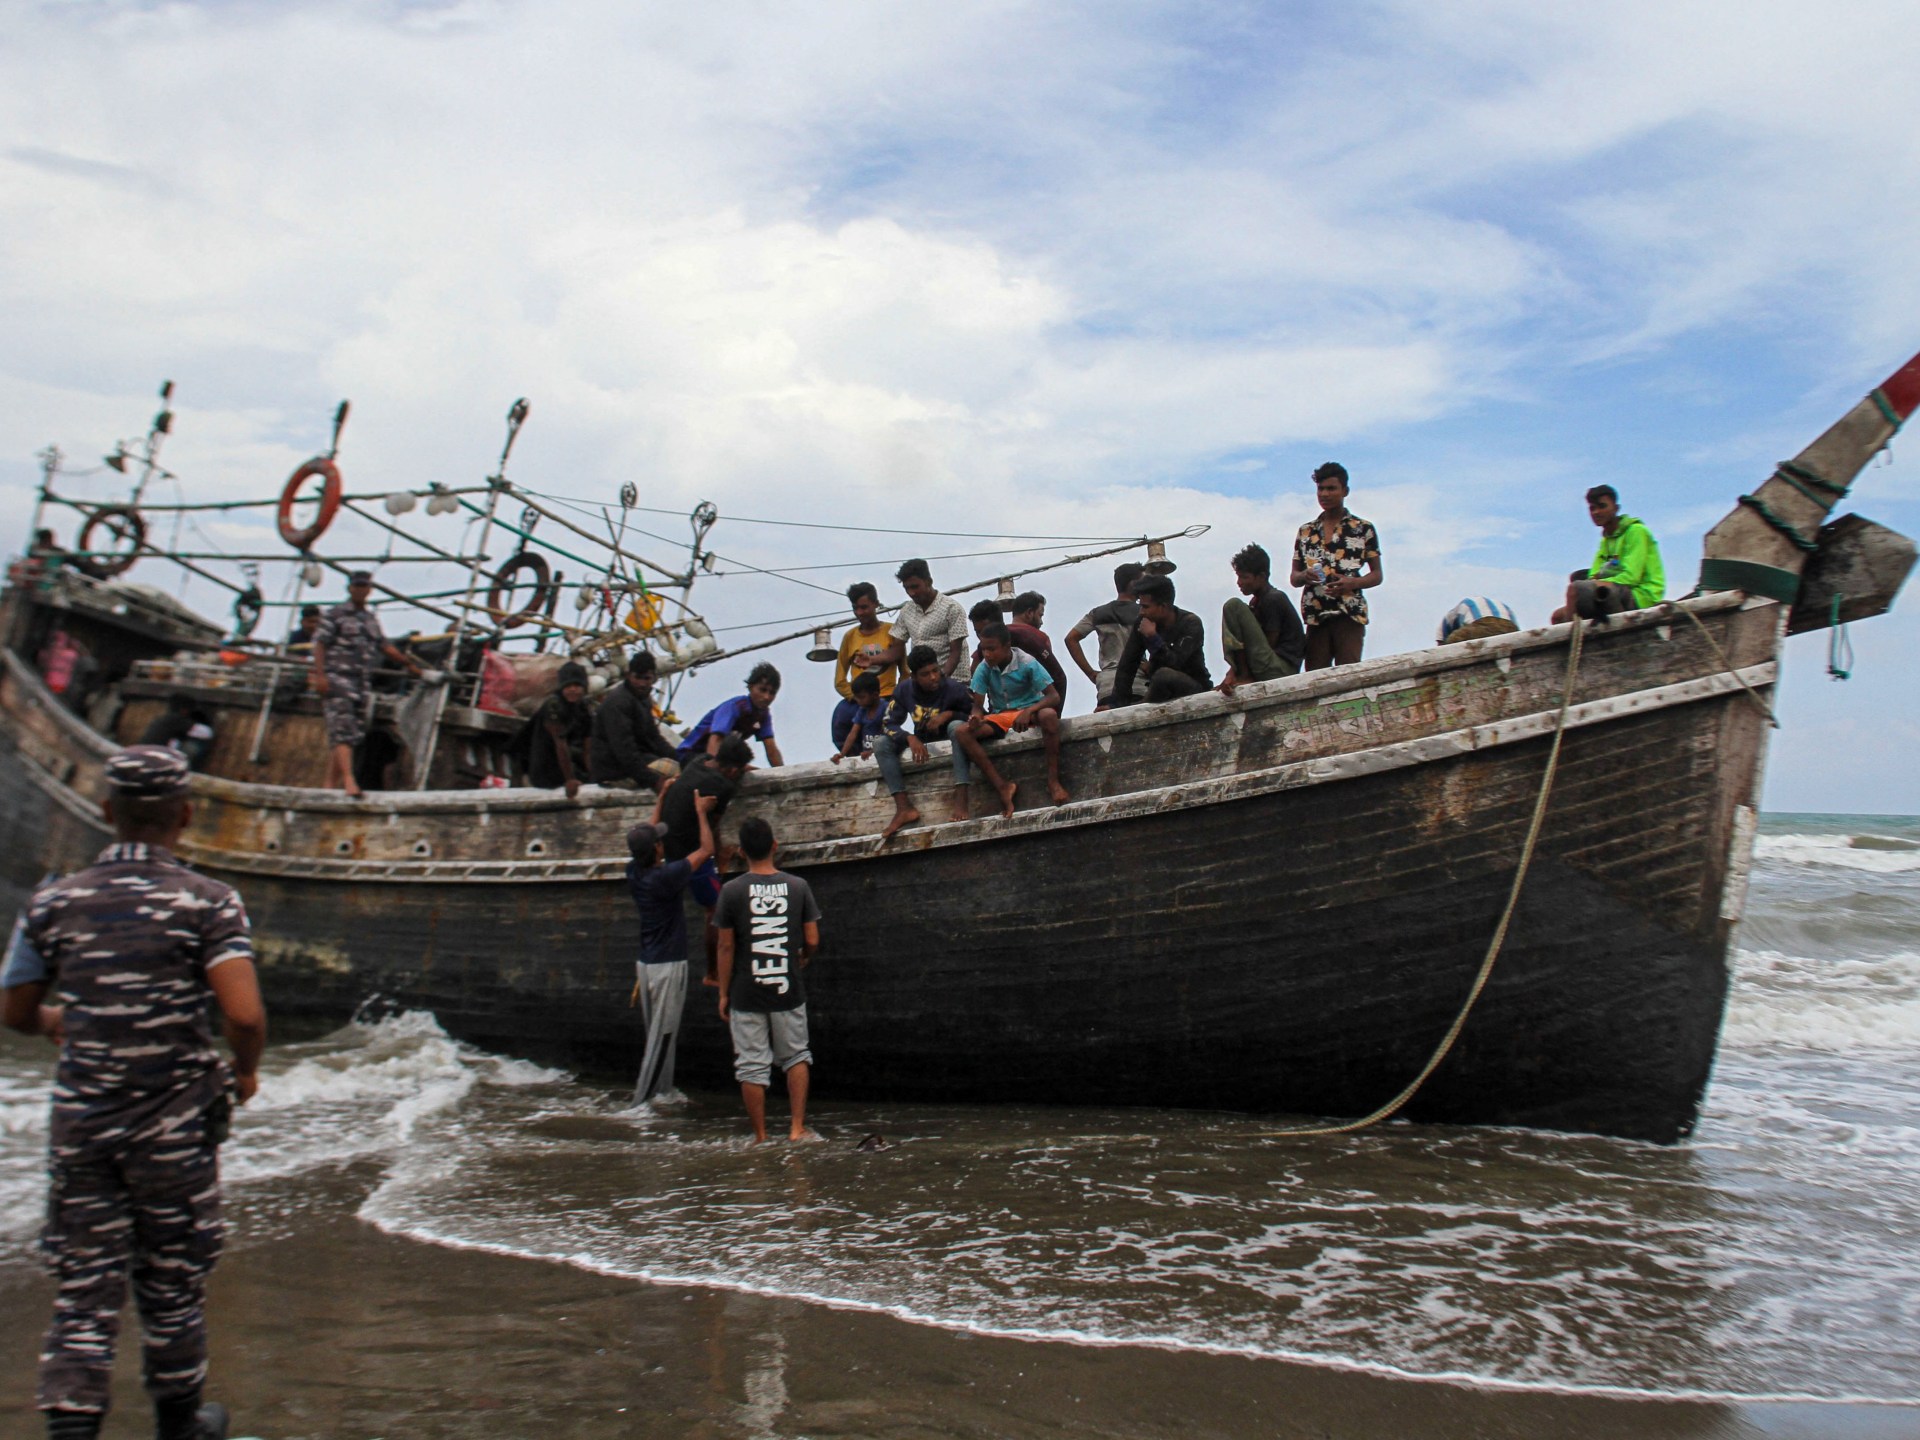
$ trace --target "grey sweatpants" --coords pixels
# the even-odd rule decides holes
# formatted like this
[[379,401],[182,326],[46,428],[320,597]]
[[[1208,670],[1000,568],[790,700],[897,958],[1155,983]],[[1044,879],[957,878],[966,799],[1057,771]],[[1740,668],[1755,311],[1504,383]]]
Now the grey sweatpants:
[[637,963],[640,1003],[645,1030],[645,1045],[634,1096],[636,1105],[649,1102],[658,1095],[673,1090],[676,1043],[684,1009],[688,982],[688,962],[679,961],[656,964]]

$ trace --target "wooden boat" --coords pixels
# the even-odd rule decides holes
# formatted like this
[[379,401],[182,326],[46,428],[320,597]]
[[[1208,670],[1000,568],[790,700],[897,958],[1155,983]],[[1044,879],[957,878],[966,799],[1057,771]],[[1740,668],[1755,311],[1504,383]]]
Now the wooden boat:
[[[821,1093],[875,1099],[1178,1106],[1336,1116],[1364,1114],[1419,1072],[1464,1002],[1506,901],[1556,729],[1565,733],[1549,810],[1503,951],[1455,1046],[1402,1113],[1418,1121],[1539,1126],[1668,1141],[1690,1132],[1712,1066],[1753,837],[1780,645],[1788,630],[1884,611],[1913,561],[1913,546],[1857,518],[1819,529],[1843,489],[1920,402],[1918,356],[1715,527],[1701,594],[1583,626],[1580,660],[1568,691],[1570,624],[1555,625],[1067,723],[1062,763],[1073,801],[1046,804],[1038,736],[1013,737],[1000,748],[1021,796],[1016,815],[921,826],[881,842],[891,803],[871,770],[811,763],[749,775],[729,817],[765,814],[825,911],[825,950],[808,976]],[[637,932],[624,881],[624,831],[645,809],[619,791],[437,790],[365,798],[208,775],[195,780],[198,809],[184,854],[245,894],[273,1007],[282,1017],[343,1018],[371,999],[432,1010],[451,1033],[489,1048],[602,1073],[631,1073],[640,1031],[627,1002]],[[8,653],[0,677],[1,902],[14,907],[46,871],[82,864],[102,843],[100,758],[128,736],[100,734],[55,698],[21,655]],[[729,1048],[706,991],[695,987],[682,1040],[682,1075],[697,1086],[729,1083]],[[947,766],[940,747],[908,780],[924,815],[942,814]]]

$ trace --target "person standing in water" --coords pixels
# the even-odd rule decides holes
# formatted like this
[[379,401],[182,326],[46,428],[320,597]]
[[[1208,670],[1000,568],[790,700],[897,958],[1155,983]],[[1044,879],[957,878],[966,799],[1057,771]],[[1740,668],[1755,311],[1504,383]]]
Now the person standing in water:
[[736,1054],[736,1076],[757,1143],[767,1141],[766,1092],[775,1062],[785,1071],[791,1110],[789,1138],[796,1141],[819,1139],[805,1124],[811,1065],[803,972],[820,946],[820,909],[807,882],[775,867],[776,841],[770,824],[758,816],[741,823],[738,842],[750,868],[723,886],[716,917],[719,928],[718,959],[719,1015],[728,1023]]
[[1337,462],[1327,462],[1312,472],[1322,513],[1298,529],[1291,572],[1291,584],[1302,590],[1301,614],[1305,627],[1305,670],[1357,663],[1361,661],[1369,615],[1364,590],[1378,586],[1383,580],[1378,535],[1372,523],[1350,513],[1346,504],[1350,487],[1347,469]]

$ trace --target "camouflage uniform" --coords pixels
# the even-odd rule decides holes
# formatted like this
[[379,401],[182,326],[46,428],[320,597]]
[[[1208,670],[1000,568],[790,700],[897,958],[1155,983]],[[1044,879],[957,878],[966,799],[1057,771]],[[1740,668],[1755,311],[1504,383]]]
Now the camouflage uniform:
[[328,744],[356,746],[364,739],[371,674],[388,643],[374,610],[342,603],[325,613],[314,639],[324,647],[328,693],[322,701]]
[[[161,847],[119,842],[106,848],[92,866],[38,888],[17,925],[0,984],[48,983],[50,1003],[63,1006],[64,1035],[53,1095],[48,1216],[43,1241],[58,1286],[52,1323],[40,1359],[37,1402],[41,1409],[105,1413],[115,1341],[129,1277],[144,1331],[144,1382],[157,1403],[199,1395],[207,1369],[204,1285],[223,1243],[217,1153],[230,1111],[230,1072],[213,1048],[207,972],[228,960],[253,956],[246,912],[233,888],[196,873]],[[184,757],[157,747],[137,747],[112,757],[107,769],[119,795],[179,794],[187,782]]]

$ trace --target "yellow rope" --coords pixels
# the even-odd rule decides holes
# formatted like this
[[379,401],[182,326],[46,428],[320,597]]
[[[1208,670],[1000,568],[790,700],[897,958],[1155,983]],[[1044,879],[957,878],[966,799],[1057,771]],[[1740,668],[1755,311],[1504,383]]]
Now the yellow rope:
[[1336,1125],[1282,1129],[1256,1132],[1260,1136],[1306,1137],[1339,1135],[1361,1131],[1390,1117],[1410,1101],[1450,1053],[1489,980],[1508,933],[1541,834],[1558,765],[1582,649],[1584,624],[1577,617],[1572,623],[1567,670],[1563,692],[1545,772],[1508,899],[1472,987],[1448,1031],[1418,1074],[1393,1098],[1365,1116]]
[[1780,722],[1756,689],[1737,672],[1716,639],[1694,611],[1688,607],[1681,610],[1695,624],[1712,649],[1724,672],[1736,680],[1759,711],[1775,729],[1781,728]]

